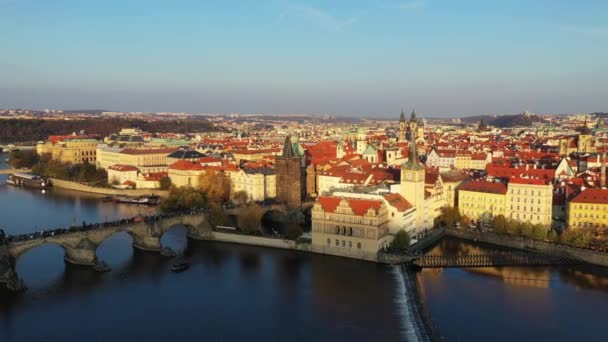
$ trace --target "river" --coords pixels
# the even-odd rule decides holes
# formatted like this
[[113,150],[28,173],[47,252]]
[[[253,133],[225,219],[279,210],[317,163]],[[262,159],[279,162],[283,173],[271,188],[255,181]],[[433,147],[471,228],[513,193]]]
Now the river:
[[[112,272],[99,274],[89,268],[65,264],[60,246],[45,245],[32,250],[19,259],[16,270],[29,288],[26,293],[15,295],[0,291],[0,341],[65,341],[180,340],[236,341],[241,340],[342,341],[402,341],[417,336],[412,330],[420,329],[412,317],[417,300],[413,292],[418,292],[437,336],[449,341],[576,340],[605,340],[608,335],[602,324],[608,316],[608,276],[600,271],[586,268],[509,268],[425,270],[417,274],[404,274],[400,268],[334,257],[211,242],[187,240],[184,229],[178,227],[165,234],[161,240],[163,244],[177,250],[187,248],[193,259],[190,270],[176,274],[169,270],[170,260],[157,254],[137,251],[131,247],[131,237],[124,233],[115,234],[99,246],[97,256],[112,267]],[[56,189],[44,192],[17,188],[4,185],[5,176],[0,176],[0,227],[12,234],[68,225],[131,216],[154,208],[101,202],[98,196]],[[468,253],[485,247],[454,240],[443,240],[431,253]],[[419,286],[414,291],[406,285],[408,279]]]

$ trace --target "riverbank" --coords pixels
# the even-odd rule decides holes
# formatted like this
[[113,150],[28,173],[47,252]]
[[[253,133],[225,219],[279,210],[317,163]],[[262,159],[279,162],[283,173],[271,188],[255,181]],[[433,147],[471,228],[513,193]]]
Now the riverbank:
[[0,169],[0,175],[4,175],[18,173],[30,173],[31,171],[31,169]]
[[584,249],[577,248],[540,241],[514,237],[506,236],[490,232],[480,232],[455,229],[446,229],[446,235],[466,240],[491,244],[499,246],[523,250],[570,257],[575,258],[590,264],[604,267],[608,267],[608,253],[602,253]]
[[121,189],[109,188],[95,187],[80,183],[53,178],[50,179],[54,187],[66,189],[83,192],[105,195],[139,196],[144,196],[157,195],[163,197],[168,197],[168,190],[152,189]]

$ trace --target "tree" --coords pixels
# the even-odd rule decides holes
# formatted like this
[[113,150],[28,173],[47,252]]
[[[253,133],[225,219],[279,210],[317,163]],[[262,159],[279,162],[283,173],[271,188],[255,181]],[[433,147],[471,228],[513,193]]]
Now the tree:
[[520,232],[521,236],[529,238],[532,238],[533,234],[534,225],[531,222],[527,221],[526,222],[520,225]]
[[207,171],[199,176],[199,188],[206,194],[207,198],[210,202],[215,201],[222,203],[226,202],[229,198],[230,190],[230,182],[229,178],[225,175],[223,171],[209,170],[205,170]]
[[506,221],[505,230],[507,234],[516,236],[520,234],[520,231],[519,224],[517,221],[510,219]]
[[506,217],[501,214],[494,217],[492,223],[494,230],[498,233],[504,234],[507,233],[506,227],[507,221]]
[[541,224],[536,224],[533,226],[531,238],[537,240],[544,240],[547,236],[547,230],[545,226]]
[[394,238],[390,245],[390,249],[394,251],[401,252],[407,252],[410,246],[410,237],[408,232],[404,230],[400,230],[400,231],[396,233]]
[[300,225],[296,223],[288,223],[287,226],[287,230],[286,235],[287,239],[291,240],[295,240],[301,236],[303,232],[303,231]]
[[208,206],[209,212],[209,223],[213,226],[221,226],[226,225],[228,221],[229,221],[220,204],[216,202],[210,202]]
[[206,207],[207,201],[205,194],[202,191],[188,187],[171,187],[167,198],[163,199],[161,203],[161,211],[170,212],[190,210],[198,210]]
[[20,169],[21,168],[31,168],[37,164],[39,160],[38,154],[33,150],[12,150],[9,155],[9,163],[12,168]]
[[241,190],[233,194],[233,200],[234,200],[240,205],[244,205],[247,201],[249,198],[249,196],[245,190]]
[[159,181],[160,185],[160,189],[166,190],[170,188],[172,183],[170,178],[167,176],[163,176]]
[[461,214],[460,214],[458,209],[450,206],[445,206],[441,208],[441,213],[439,217],[438,218],[439,223],[445,226],[450,227],[454,227],[456,223],[458,223],[462,218]]
[[237,222],[238,227],[243,233],[248,234],[254,234],[260,231],[260,227],[261,221],[263,214],[262,208],[257,205],[253,204],[246,207],[242,209],[240,214],[238,215]]

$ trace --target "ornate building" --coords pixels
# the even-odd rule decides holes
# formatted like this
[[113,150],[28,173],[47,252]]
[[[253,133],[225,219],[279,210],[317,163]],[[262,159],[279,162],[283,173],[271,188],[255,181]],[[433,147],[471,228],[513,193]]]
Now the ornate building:
[[276,157],[276,184],[277,188],[276,193],[277,199],[285,203],[289,206],[296,207],[300,207],[306,191],[305,178],[306,174],[304,164],[304,160],[297,143],[292,142],[291,135],[287,135],[281,156]]

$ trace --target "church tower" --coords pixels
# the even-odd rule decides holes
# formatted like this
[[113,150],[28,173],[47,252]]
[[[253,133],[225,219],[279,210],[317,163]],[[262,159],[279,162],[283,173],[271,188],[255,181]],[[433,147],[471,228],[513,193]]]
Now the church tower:
[[415,129],[410,136],[407,162],[403,163],[401,167],[401,176],[400,193],[409,203],[413,205],[416,210],[415,217],[415,223],[416,229],[420,228],[424,219],[425,181],[425,167],[419,162],[416,143]]
[[406,124],[405,116],[403,110],[403,109],[402,109],[399,122],[398,142],[405,142],[406,140],[406,129],[407,131]]

